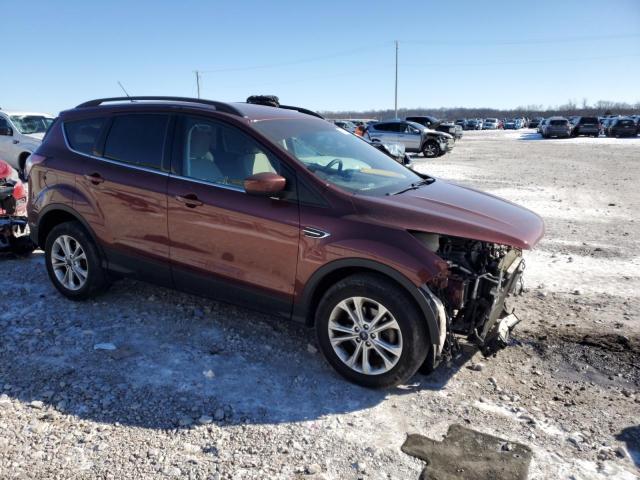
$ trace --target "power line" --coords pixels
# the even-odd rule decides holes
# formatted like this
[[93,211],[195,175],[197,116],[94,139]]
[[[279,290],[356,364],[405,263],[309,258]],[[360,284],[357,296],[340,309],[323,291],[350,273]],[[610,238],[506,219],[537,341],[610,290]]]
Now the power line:
[[426,44],[436,46],[499,46],[522,45],[548,44],[563,43],[569,43],[586,42],[619,39],[640,38],[640,33],[631,33],[629,34],[620,34],[596,36],[561,37],[542,39],[514,40],[496,40],[482,41],[484,40],[468,41],[432,40],[425,40],[413,39],[401,40],[402,43],[415,44]]
[[275,68],[286,66],[296,65],[305,63],[309,63],[331,59],[343,56],[347,56],[356,55],[367,51],[378,50],[383,47],[389,47],[388,43],[372,45],[330,54],[322,56],[312,57],[294,60],[290,61],[258,65],[239,67],[229,67],[206,70],[199,70],[200,73],[218,73],[240,71]]
[[477,66],[491,66],[504,65],[527,64],[556,63],[600,60],[635,57],[640,57],[640,54],[629,54],[627,55],[615,55],[605,56],[583,57],[564,58],[554,59],[540,59],[516,61],[481,62],[463,63],[458,62],[452,63],[411,63],[401,64],[401,66],[410,67],[432,66],[439,67]]

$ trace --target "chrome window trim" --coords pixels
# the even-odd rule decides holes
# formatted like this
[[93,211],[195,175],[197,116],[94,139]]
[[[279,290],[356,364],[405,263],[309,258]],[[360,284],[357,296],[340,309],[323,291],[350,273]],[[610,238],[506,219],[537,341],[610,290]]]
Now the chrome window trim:
[[97,156],[78,151],[71,147],[68,140],[66,132],[66,122],[63,121],[61,127],[64,140],[66,148],[76,154],[89,158],[112,164],[150,173],[152,173],[167,177],[169,176],[169,172],[165,172],[160,170],[154,169],[147,167],[140,166],[128,163]]
[[223,184],[191,177],[188,177],[171,173],[169,175],[170,178],[193,182],[199,184],[216,187],[222,189],[246,193],[244,188],[231,185]]

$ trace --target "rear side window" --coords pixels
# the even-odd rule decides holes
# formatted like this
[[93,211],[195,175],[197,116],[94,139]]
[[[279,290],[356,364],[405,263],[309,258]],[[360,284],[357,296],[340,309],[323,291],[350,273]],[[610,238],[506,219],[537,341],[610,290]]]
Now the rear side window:
[[100,134],[101,129],[105,122],[105,118],[92,118],[74,121],[65,122],[64,127],[65,132],[69,145],[72,149],[82,153],[96,155],[95,149],[96,143]]
[[400,124],[390,123],[381,123],[379,124],[374,124],[373,127],[375,130],[389,132],[395,132],[399,131],[399,127],[397,126]]
[[145,114],[115,116],[106,139],[104,150],[104,157],[110,159],[134,165],[161,170],[166,135],[169,117],[165,115]]

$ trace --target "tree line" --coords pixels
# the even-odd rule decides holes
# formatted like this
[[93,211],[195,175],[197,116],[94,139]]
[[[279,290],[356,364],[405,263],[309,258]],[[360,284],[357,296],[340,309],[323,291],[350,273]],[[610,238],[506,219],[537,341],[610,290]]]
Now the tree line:
[[[443,119],[484,118],[541,117],[579,115],[590,116],[613,115],[628,115],[640,113],[640,102],[633,104],[621,102],[599,101],[590,105],[584,100],[579,104],[574,101],[569,101],[565,104],[556,106],[530,105],[522,106],[512,109],[478,108],[452,107],[428,108],[408,108],[398,109],[398,117],[403,118],[409,116],[428,115]],[[394,109],[383,109],[379,110],[371,110],[357,111],[353,110],[341,111],[326,111],[321,113],[328,118],[363,118],[392,119],[394,115]]]

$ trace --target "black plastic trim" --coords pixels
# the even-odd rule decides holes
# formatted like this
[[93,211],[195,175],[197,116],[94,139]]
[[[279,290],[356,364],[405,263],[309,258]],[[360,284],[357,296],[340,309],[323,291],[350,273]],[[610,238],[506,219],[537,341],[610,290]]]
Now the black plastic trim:
[[186,97],[162,96],[133,96],[131,97],[115,97],[96,99],[85,102],[76,106],[76,108],[96,107],[106,103],[127,101],[131,102],[142,101],[157,101],[178,102],[193,103],[213,106],[218,111],[244,117],[244,115],[240,110],[229,104],[224,102]]
[[313,316],[315,312],[311,311],[312,302],[316,289],[326,275],[341,269],[352,268],[360,268],[379,272],[389,277],[401,285],[411,296],[416,302],[426,321],[431,340],[430,344],[436,343],[439,338],[439,329],[437,313],[437,308],[428,296],[417,287],[406,277],[396,270],[386,265],[371,260],[355,258],[336,260],[317,269],[307,282],[301,297],[301,300],[294,304],[292,318],[297,321],[310,325],[314,322]]

